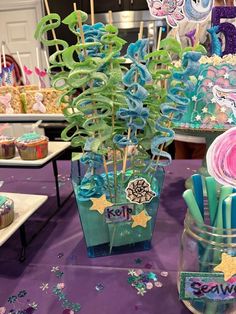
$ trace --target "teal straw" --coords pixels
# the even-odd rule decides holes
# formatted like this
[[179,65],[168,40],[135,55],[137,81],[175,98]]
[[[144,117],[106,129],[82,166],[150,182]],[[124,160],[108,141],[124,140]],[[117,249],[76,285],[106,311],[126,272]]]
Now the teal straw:
[[206,186],[208,201],[208,205],[210,217],[210,220],[211,226],[214,226],[216,220],[218,204],[217,194],[217,190],[216,183],[215,179],[211,177],[207,177],[205,180],[206,182]]
[[204,224],[204,221],[200,210],[195,198],[192,190],[190,188],[183,193],[183,197],[185,201],[187,204],[189,211],[191,215],[198,224]]
[[217,228],[222,229],[223,227],[223,219],[222,214],[223,202],[225,198],[229,196],[229,195],[233,193],[233,188],[229,186],[222,186],[220,191],[220,195],[218,205],[217,214],[214,226]]

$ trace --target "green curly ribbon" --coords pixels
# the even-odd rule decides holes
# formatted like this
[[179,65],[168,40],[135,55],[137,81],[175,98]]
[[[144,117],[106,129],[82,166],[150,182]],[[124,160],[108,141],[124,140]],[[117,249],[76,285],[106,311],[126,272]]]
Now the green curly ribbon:
[[61,56],[64,51],[68,46],[68,44],[66,41],[59,39],[55,39],[49,40],[45,38],[45,34],[49,31],[51,31],[55,29],[60,26],[61,22],[61,17],[57,14],[53,13],[46,16],[41,19],[37,26],[36,30],[35,35],[34,34],[35,39],[39,40],[46,46],[53,46],[58,45],[56,46],[61,47],[64,49],[59,49],[59,51],[57,51],[50,56],[49,60],[52,65],[49,69],[51,71],[53,68],[58,67],[62,67],[65,65],[61,57]]

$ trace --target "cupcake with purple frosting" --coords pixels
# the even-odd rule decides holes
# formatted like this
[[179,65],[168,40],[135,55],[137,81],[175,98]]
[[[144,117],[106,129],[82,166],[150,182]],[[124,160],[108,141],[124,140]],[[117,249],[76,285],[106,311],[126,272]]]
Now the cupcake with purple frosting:
[[10,159],[15,157],[15,139],[12,137],[1,135],[0,138],[0,159]]
[[44,158],[48,155],[48,138],[35,132],[31,132],[33,133],[27,133],[16,139],[15,143],[19,153],[20,157],[24,160],[36,160]]
[[13,222],[14,218],[14,201],[11,199],[5,196],[0,196],[0,229],[2,229],[8,226]]

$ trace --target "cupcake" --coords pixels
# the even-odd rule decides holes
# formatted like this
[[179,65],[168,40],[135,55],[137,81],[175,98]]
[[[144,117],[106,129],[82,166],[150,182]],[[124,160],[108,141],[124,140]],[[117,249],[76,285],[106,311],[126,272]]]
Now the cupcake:
[[12,137],[10,137],[2,135],[0,137],[0,159],[10,159],[15,157],[15,139]]
[[48,138],[39,134],[35,132],[31,132],[33,133],[27,133],[16,139],[15,143],[19,153],[20,157],[24,160],[36,160],[44,158],[48,155]]
[[14,204],[13,200],[5,196],[0,196],[0,229],[2,229],[6,227],[12,223],[14,219]]

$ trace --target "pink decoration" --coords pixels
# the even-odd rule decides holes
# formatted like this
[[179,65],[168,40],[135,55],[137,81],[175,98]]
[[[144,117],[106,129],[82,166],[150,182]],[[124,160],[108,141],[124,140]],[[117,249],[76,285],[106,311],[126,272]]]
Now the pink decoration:
[[4,307],[0,307],[0,314],[5,314],[6,312],[6,308]]
[[30,85],[31,84],[29,79],[28,76],[32,75],[33,72],[26,66],[23,67],[24,73],[25,73],[26,85]]
[[224,185],[228,185],[236,187],[236,161],[235,163],[236,157],[236,127],[233,127],[225,132],[221,135],[216,138],[210,147],[207,153],[207,165],[209,174],[215,178],[218,182]]
[[220,86],[216,85],[212,88],[214,99],[216,100],[217,104],[218,104],[223,107],[226,107],[231,109],[233,113],[235,118],[236,118],[236,89],[233,89],[235,90],[221,88]]
[[43,80],[44,77],[46,76],[47,72],[43,70],[41,70],[37,67],[35,67],[35,72],[38,76],[40,81],[41,88],[46,88],[46,85],[44,81]]
[[12,97],[10,93],[5,94],[7,95],[1,96],[0,97],[0,103],[2,103],[4,105],[5,109],[5,113],[8,114],[12,114],[14,113],[14,109],[12,107],[10,101],[11,103],[11,99]]
[[166,18],[167,23],[172,27],[177,27],[178,25],[178,21],[180,21],[184,19],[184,14],[183,16],[182,10],[184,2],[183,0],[161,0],[163,1],[155,0],[147,0],[147,1],[151,15],[157,18],[161,19]]

